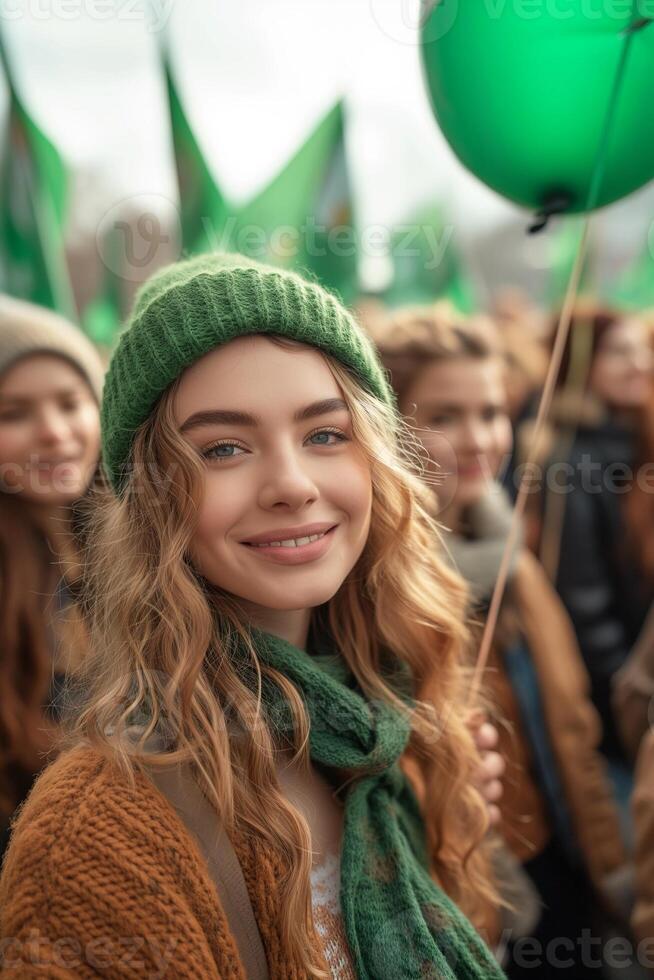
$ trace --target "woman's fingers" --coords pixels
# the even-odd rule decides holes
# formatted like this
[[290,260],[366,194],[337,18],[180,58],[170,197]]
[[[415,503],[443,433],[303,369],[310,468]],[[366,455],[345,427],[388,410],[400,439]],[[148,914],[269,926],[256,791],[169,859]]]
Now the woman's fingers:
[[475,783],[486,804],[491,826],[497,826],[501,819],[501,812],[497,804],[503,793],[503,785],[501,779],[507,767],[503,756],[495,750],[499,740],[499,734],[497,728],[486,720],[486,716],[480,711],[475,711],[468,719],[468,726],[474,739],[479,755],[480,760],[475,779]]
[[503,786],[501,780],[492,780],[486,784],[484,792],[484,797],[487,803],[491,804],[497,802],[501,799],[503,792]]
[[481,752],[495,748],[499,740],[499,735],[495,726],[488,722],[484,722],[479,727],[474,734],[475,743],[479,751]]
[[500,753],[493,751],[482,753],[481,760],[481,768],[484,774],[486,780],[499,779],[504,775],[506,769],[506,765],[504,757]]
[[496,827],[500,824],[501,820],[501,812],[498,806],[492,804],[488,804],[487,808],[490,824],[492,827]]

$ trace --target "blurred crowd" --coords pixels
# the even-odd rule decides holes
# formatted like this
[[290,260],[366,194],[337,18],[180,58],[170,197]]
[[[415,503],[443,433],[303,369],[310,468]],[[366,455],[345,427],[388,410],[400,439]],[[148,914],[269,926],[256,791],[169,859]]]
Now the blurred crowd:
[[[644,977],[654,970],[654,714],[654,314],[609,308],[588,298],[577,301],[551,410],[541,427],[535,421],[559,314],[536,309],[521,293],[506,290],[486,313],[465,317],[447,303],[392,310],[362,300],[357,314],[379,349],[406,424],[406,451],[430,488],[447,560],[467,582],[471,669],[474,665],[512,521],[512,506],[524,480],[527,498],[481,691],[484,712],[496,727],[506,768],[492,805],[497,810],[498,878],[507,907],[488,909],[480,926],[509,976]],[[61,718],[71,707],[66,680],[85,656],[85,624],[77,593],[82,570],[84,516],[90,489],[101,480],[99,402],[104,364],[84,335],[48,311],[0,296],[0,808],[3,850],[9,840],[11,820],[42,767],[59,752]],[[536,971],[526,953],[525,936],[555,951]],[[610,956],[619,940],[632,951],[630,961]]]
[[[446,552],[469,585],[474,661],[511,525],[513,503],[523,482],[527,500],[483,684],[487,707],[500,732],[500,749],[507,763],[499,806],[501,835],[536,890],[542,910],[528,930],[545,947],[559,936],[571,959],[566,966],[576,978],[612,974],[610,961],[600,966],[580,952],[579,936],[624,935],[633,946],[654,936],[654,890],[651,845],[654,840],[654,737],[649,730],[654,689],[654,615],[648,617],[654,594],[654,444],[654,322],[651,314],[611,309],[586,297],[577,301],[551,407],[541,427],[535,420],[560,314],[543,312],[516,291],[506,290],[489,313],[463,319],[448,303],[390,312],[365,307],[362,312],[393,381],[400,408],[416,435],[427,479],[434,485]],[[509,977],[535,976],[533,966],[511,951],[515,927],[505,961]],[[563,954],[558,963],[539,966],[537,976],[561,975]],[[634,976],[640,976],[644,958],[634,956]]]

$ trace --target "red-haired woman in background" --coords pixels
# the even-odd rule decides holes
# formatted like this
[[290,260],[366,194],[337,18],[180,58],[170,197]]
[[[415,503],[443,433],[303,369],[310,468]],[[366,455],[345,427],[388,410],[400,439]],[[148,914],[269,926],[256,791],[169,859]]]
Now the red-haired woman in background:
[[12,813],[25,796],[52,746],[56,728],[61,682],[69,661],[83,656],[85,638],[80,619],[75,614],[71,593],[77,573],[72,524],[75,502],[84,494],[95,473],[99,454],[99,400],[103,370],[95,349],[77,329],[49,311],[0,295],[0,855],[6,845]]

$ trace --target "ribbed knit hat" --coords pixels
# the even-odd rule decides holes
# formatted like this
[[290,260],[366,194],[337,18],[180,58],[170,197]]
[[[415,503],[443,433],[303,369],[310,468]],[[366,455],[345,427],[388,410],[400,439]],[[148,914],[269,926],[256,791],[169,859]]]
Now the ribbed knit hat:
[[99,404],[102,392],[104,369],[98,353],[92,344],[80,330],[62,317],[50,310],[0,293],[0,376],[24,357],[43,353],[60,356],[77,368],[87,381]]
[[136,429],[147,419],[162,393],[184,370],[213,349],[246,334],[278,334],[330,353],[354,373],[368,390],[389,404],[394,400],[374,347],[342,304],[325,289],[291,272],[263,265],[240,255],[215,253],[179,262],[158,272],[140,289],[129,321],[111,361],[105,384],[101,413],[104,470],[117,494],[124,488]]

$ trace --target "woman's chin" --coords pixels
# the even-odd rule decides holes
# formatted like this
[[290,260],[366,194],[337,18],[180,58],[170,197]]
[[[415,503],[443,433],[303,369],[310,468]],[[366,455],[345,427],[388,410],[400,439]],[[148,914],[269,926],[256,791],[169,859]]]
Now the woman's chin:
[[25,490],[13,494],[22,500],[38,507],[49,508],[70,506],[82,497],[86,491],[87,487],[83,481],[66,488],[62,487],[42,488],[38,491]]
[[463,481],[457,494],[457,502],[462,509],[476,504],[489,493],[493,483],[486,477],[481,475],[478,477],[470,478]]

